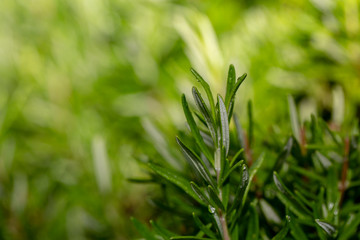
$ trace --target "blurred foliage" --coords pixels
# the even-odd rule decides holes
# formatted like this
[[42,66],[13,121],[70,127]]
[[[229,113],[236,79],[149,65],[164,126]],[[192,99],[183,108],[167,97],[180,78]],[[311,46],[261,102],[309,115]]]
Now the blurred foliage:
[[[313,112],[338,125],[347,126],[360,111],[360,59],[359,0],[340,1],[320,0],[304,1],[192,1],[140,0],[44,1],[5,0],[0,2],[0,206],[1,239],[130,239],[135,235],[129,216],[146,219],[152,214],[144,200],[153,189],[129,185],[124,179],[141,174],[133,157],[145,153],[150,156],[156,156],[155,150],[147,142],[156,138],[174,145],[175,126],[183,126],[184,119],[177,103],[181,92],[189,93],[191,78],[189,71],[190,65],[200,72],[214,88],[220,91],[228,64],[233,62],[239,72],[247,72],[249,76],[239,94],[237,106],[244,106],[248,99],[253,99],[255,118],[267,118],[267,122],[258,127],[265,131],[274,123],[288,125],[286,94],[293,94],[300,109],[301,118],[306,120]],[[237,112],[244,117],[245,109],[239,108]],[[159,136],[156,125],[165,133]],[[148,119],[155,119],[155,125]]]

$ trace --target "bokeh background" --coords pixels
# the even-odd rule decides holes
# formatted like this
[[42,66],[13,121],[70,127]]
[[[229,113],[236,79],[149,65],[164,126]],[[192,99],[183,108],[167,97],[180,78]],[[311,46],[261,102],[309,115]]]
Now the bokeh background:
[[149,199],[156,189],[149,185],[139,185],[127,182],[127,178],[138,177],[144,174],[135,159],[159,153],[165,157],[177,156],[176,148],[172,148],[177,130],[185,127],[180,101],[180,93],[190,94],[191,87],[196,82],[189,69],[194,68],[208,81],[215,92],[223,93],[229,63],[234,64],[238,74],[248,72],[248,78],[239,91],[236,111],[241,119],[246,118],[246,101],[253,100],[254,116],[258,128],[266,133],[270,127],[288,126],[287,95],[293,94],[303,121],[313,113],[339,126],[348,126],[360,112],[360,1],[354,0],[223,1],[179,0],[52,0],[6,0],[0,2],[0,239],[134,239],[138,236],[129,219],[132,215],[144,222],[157,215]]

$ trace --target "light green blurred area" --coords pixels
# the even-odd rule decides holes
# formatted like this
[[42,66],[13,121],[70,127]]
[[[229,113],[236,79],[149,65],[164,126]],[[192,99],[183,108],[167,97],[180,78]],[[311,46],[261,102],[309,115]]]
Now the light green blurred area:
[[[173,145],[176,128],[185,128],[179,98],[184,91],[190,97],[191,86],[196,83],[189,70],[193,66],[210,84],[215,92],[223,93],[228,65],[235,64],[238,75],[248,72],[248,78],[239,91],[236,111],[244,121],[246,102],[250,99],[254,102],[255,120],[264,132],[270,125],[288,126],[287,94],[294,94],[302,119],[307,119],[313,112],[339,125],[351,123],[355,117],[360,115],[360,4],[359,0],[337,1],[324,0],[300,1],[154,1],[99,0],[83,1],[9,1],[0,1],[0,234],[2,239],[133,239],[136,234],[129,220],[130,215],[146,221],[154,214],[146,200],[155,190],[150,186],[140,186],[128,183],[125,178],[144,175],[134,158],[145,155],[153,156],[167,144]],[[155,123],[163,134],[159,134],[151,122]]]

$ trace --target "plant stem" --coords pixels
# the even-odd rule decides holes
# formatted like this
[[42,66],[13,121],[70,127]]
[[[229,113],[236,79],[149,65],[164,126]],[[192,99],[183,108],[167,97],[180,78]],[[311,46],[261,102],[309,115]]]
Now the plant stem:
[[226,219],[226,215],[224,214],[220,211],[219,218],[220,216],[220,220],[223,230],[223,235],[224,233],[223,239],[226,240],[230,240],[229,232],[228,229]]

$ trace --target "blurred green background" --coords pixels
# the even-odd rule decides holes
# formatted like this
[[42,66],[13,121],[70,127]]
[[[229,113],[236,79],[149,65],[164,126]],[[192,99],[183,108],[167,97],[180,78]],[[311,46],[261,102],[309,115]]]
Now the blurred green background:
[[257,1],[143,0],[76,0],[70,1],[56,0],[12,1],[0,1],[0,239],[133,239],[138,236],[129,220],[130,215],[144,221],[156,214],[147,200],[155,191],[151,186],[128,183],[126,179],[143,174],[135,159],[139,156],[154,155],[157,150],[166,157],[168,153],[164,145],[173,144],[176,130],[185,128],[179,96],[184,92],[189,95],[195,80],[189,71],[192,66],[207,80],[215,91],[223,94],[228,65],[234,64],[238,74],[248,72],[248,78],[239,91],[236,111],[242,120],[249,98],[254,102],[254,119],[265,133],[270,126],[289,126],[286,95],[294,95],[302,120],[314,113],[339,126],[347,126],[360,112],[360,0],[324,0]]

